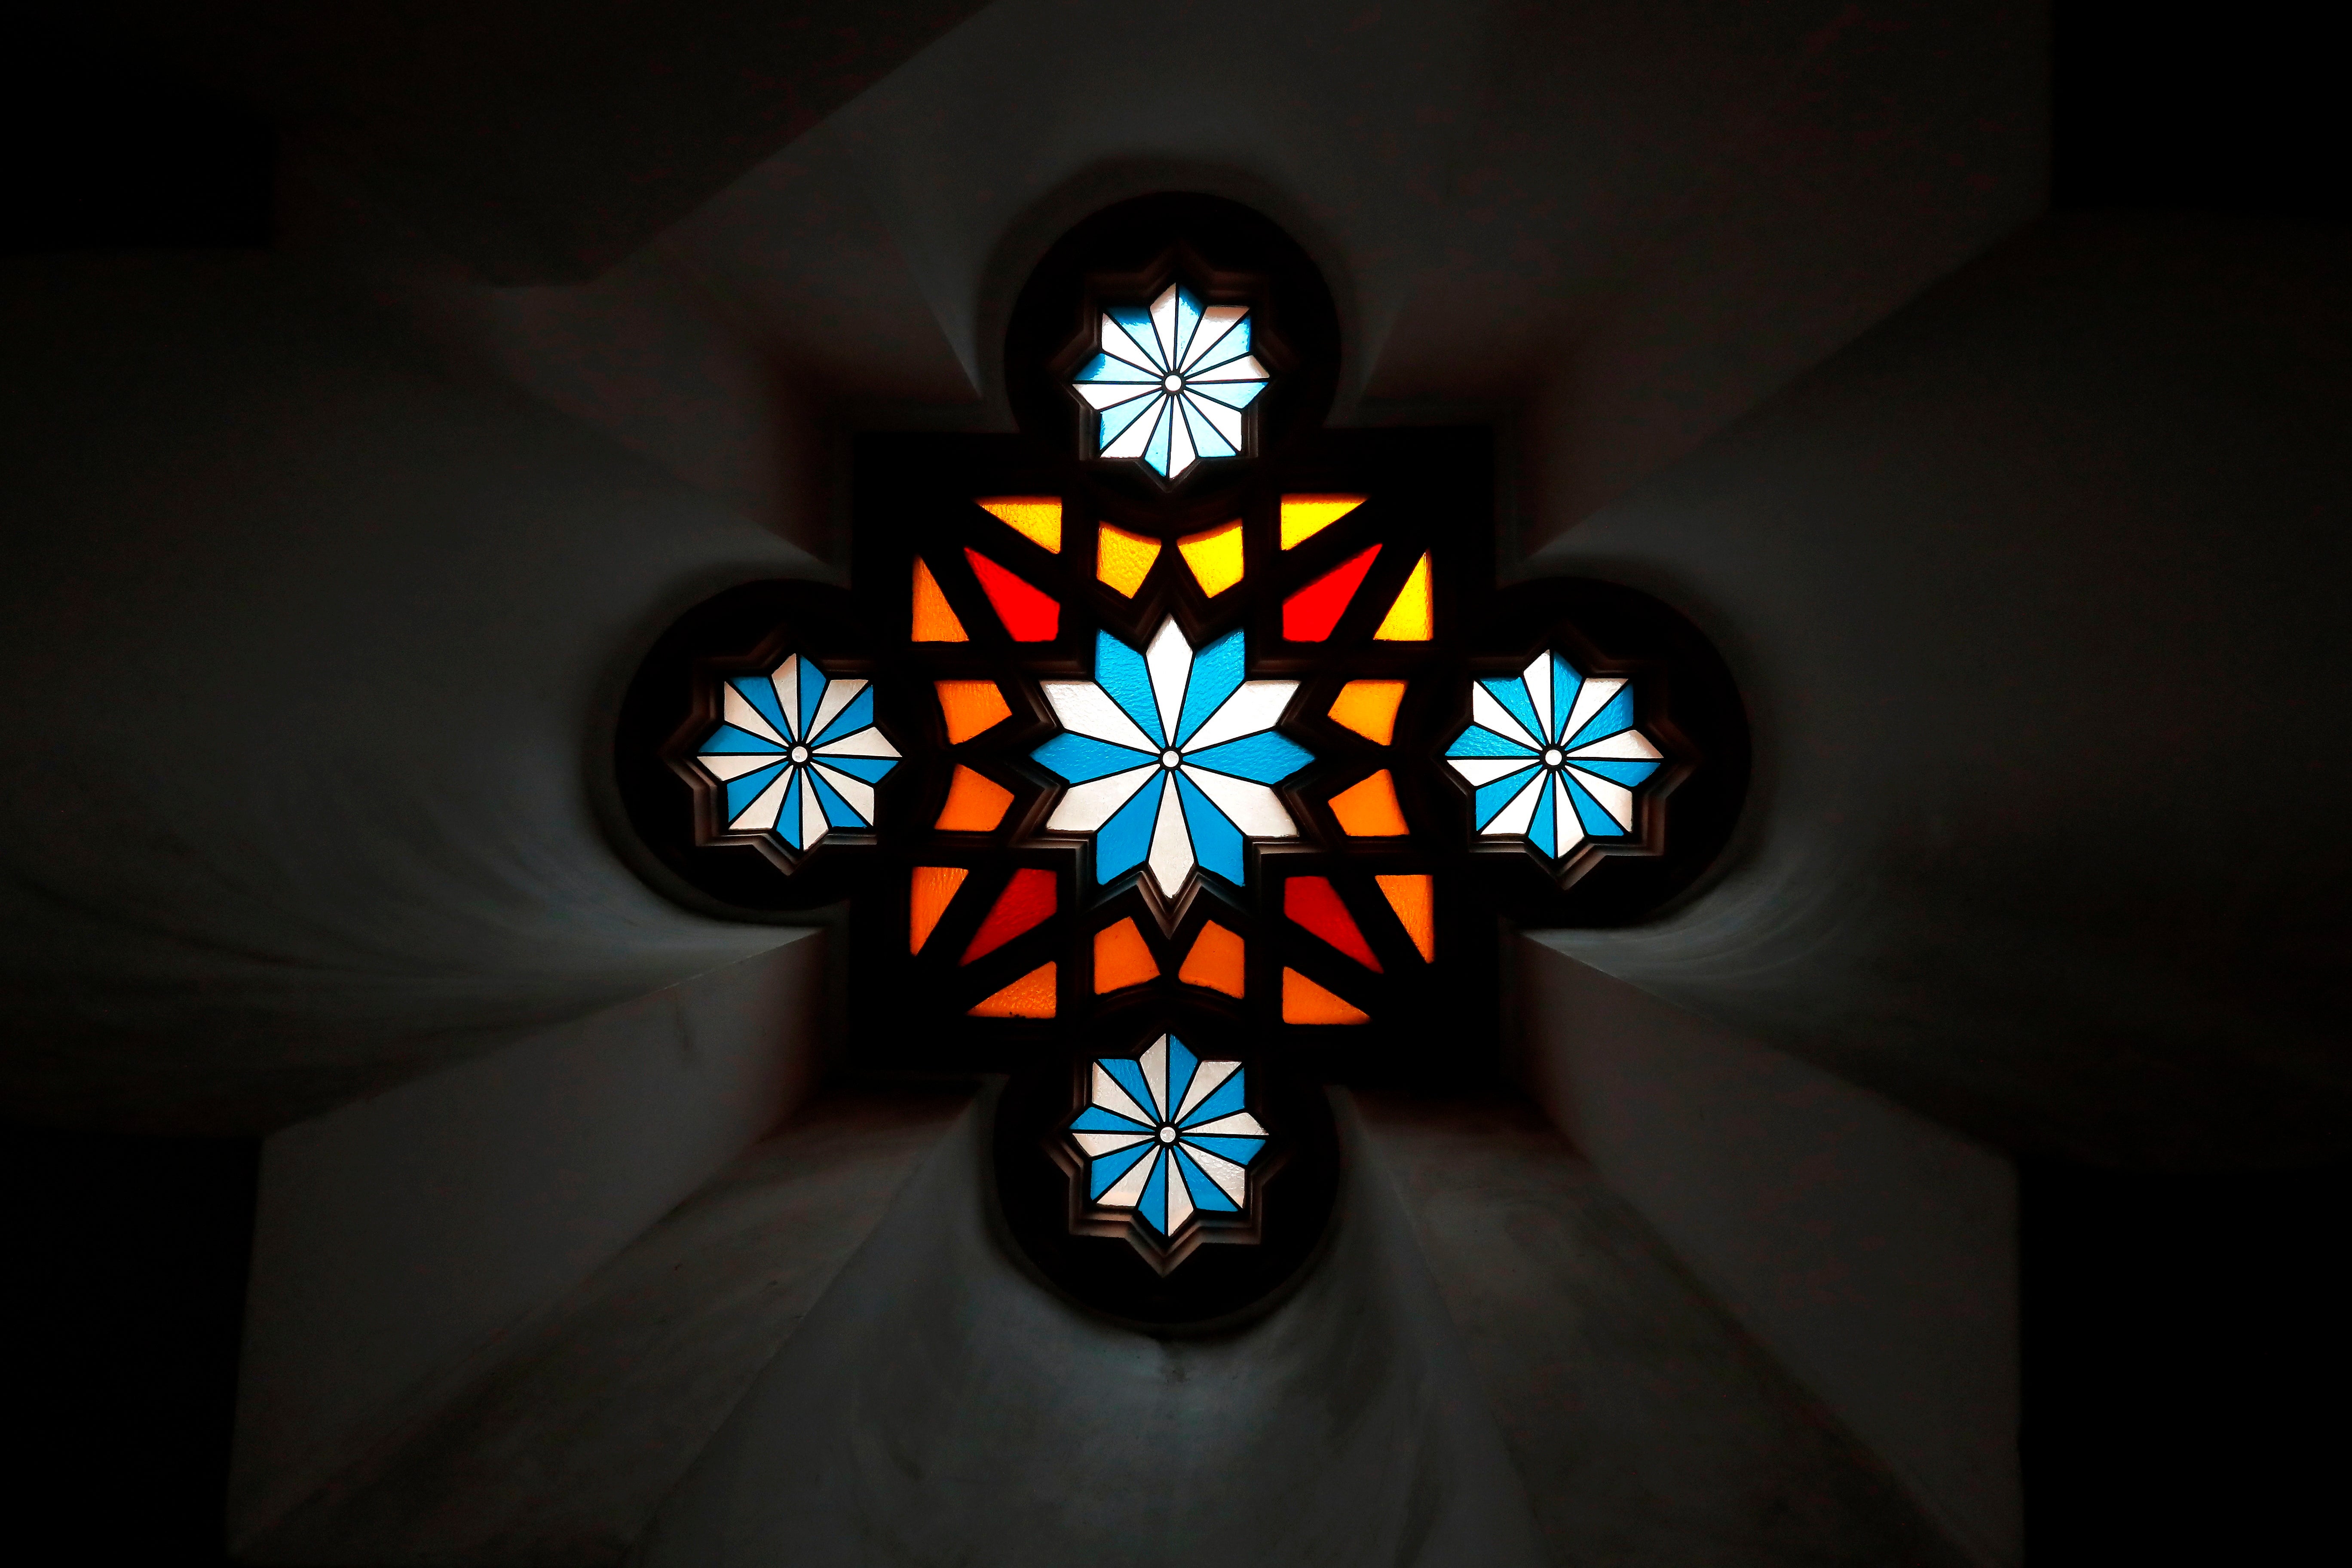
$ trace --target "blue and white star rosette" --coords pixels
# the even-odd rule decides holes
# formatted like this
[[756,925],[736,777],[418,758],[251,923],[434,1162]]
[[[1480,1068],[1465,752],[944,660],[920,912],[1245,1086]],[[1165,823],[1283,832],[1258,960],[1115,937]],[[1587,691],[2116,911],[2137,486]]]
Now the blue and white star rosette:
[[1096,879],[1106,884],[1142,864],[1164,898],[1174,900],[1197,866],[1242,886],[1245,839],[1295,839],[1298,829],[1272,787],[1313,760],[1310,752],[1274,730],[1299,683],[1286,680],[1244,680],[1245,634],[1238,630],[1195,652],[1171,617],[1140,653],[1105,632],[1097,634],[1094,680],[1043,682],[1045,693],[1065,731],[1034,751],[1033,758],[1070,785],[1045,823],[1047,831],[1092,834]]
[[1072,388],[1097,414],[1097,455],[1103,458],[1138,458],[1164,479],[1179,478],[1199,459],[1234,457],[1244,447],[1244,413],[1268,382],[1268,373],[1252,353],[1252,332],[1246,306],[1203,306],[1189,289],[1172,284],[1149,308],[1116,307],[1101,315],[1097,353],[1075,376]]
[[1473,788],[1475,829],[1483,837],[1524,837],[1541,854],[1557,862],[1590,840],[1622,839],[1636,832],[1636,791],[1664,765],[1661,752],[1634,725],[1633,692],[1626,678],[1585,678],[1556,652],[1540,653],[1518,677],[1475,681],[1472,690],[1473,722],[1447,747],[1447,764]]
[[1070,1136],[1087,1161],[1086,1187],[1089,1203],[1100,1209],[1130,1210],[1162,1238],[1174,1238],[1195,1214],[1232,1214],[1247,1208],[1248,1168],[1265,1146],[1267,1131],[1245,1109],[1245,1070],[1238,1061],[1202,1061],[1171,1035],[1163,1035],[1136,1059],[1097,1059],[1091,1067],[1089,1103],[1070,1124]]
[[697,750],[696,761],[722,788],[721,819],[727,833],[771,833],[797,852],[812,850],[834,829],[871,830],[876,821],[876,784],[893,769],[901,754],[874,724],[874,696],[867,679],[829,678],[815,663],[794,653],[769,674],[730,677],[721,684],[722,721]]

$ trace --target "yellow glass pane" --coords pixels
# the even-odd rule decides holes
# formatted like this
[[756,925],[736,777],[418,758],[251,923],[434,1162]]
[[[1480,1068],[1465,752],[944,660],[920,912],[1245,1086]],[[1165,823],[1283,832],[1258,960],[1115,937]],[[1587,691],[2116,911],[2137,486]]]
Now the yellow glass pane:
[[1399,802],[1391,773],[1385,768],[1330,799],[1329,805],[1342,830],[1351,837],[1400,837],[1407,834],[1409,830]]
[[1010,716],[1010,710],[997,684],[988,680],[944,681],[934,682],[950,744],[957,744],[981,733]]
[[1129,532],[1106,523],[1098,528],[1097,578],[1124,596],[1132,598],[1147,578],[1163,546],[1160,540]]
[[1056,964],[1049,963],[1010,984],[969,1009],[969,1016],[987,1017],[1053,1018],[1056,1014]]
[[925,563],[919,557],[914,563],[911,640],[921,642],[968,642],[968,636]]
[[978,505],[1049,552],[1059,552],[1062,540],[1062,502],[1058,497],[1001,497],[978,500]]
[[1293,969],[1286,968],[1283,974],[1282,1011],[1285,1023],[1314,1025],[1356,1025],[1370,1022],[1367,1015],[1333,993]]
[[920,952],[970,872],[965,868],[917,867],[912,869],[910,890],[910,952]]
[[1242,521],[1235,520],[1214,529],[1181,538],[1177,542],[1181,553],[1205,594],[1213,597],[1241,581],[1244,571]]
[[1094,989],[1097,995],[1148,982],[1160,976],[1160,968],[1133,919],[1128,917],[1097,932],[1094,941]]
[[1433,906],[1433,878],[1428,874],[1376,876],[1375,882],[1425,961],[1433,963],[1435,937]]
[[1375,640],[1431,640],[1433,636],[1433,612],[1430,556],[1424,553],[1413,569],[1402,589],[1373,635]]
[[1214,990],[1237,998],[1244,995],[1246,947],[1243,937],[1212,921],[1205,925],[1180,968],[1178,979],[1185,984]]
[[1366,499],[1362,496],[1301,494],[1282,496],[1280,505],[1280,547],[1286,551],[1307,540],[1360,506]]
[[1391,744],[1397,713],[1408,684],[1404,681],[1360,679],[1347,682],[1328,710],[1330,718],[1337,723],[1382,745]]
[[935,826],[943,831],[992,832],[1002,821],[1013,799],[1012,792],[967,766],[958,765],[952,777],[948,798]]

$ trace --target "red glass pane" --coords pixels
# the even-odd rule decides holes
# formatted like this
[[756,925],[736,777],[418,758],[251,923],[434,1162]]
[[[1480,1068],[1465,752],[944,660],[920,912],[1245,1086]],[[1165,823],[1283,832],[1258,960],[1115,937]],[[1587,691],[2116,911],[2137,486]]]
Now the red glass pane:
[[1284,640],[1297,642],[1327,640],[1369,571],[1381,547],[1375,544],[1285,600],[1283,615]]
[[994,903],[960,961],[967,964],[1020,936],[1053,916],[1057,910],[1058,895],[1056,875],[1046,868],[1018,869]]
[[1057,635],[1059,605],[1056,600],[977,552],[967,548],[965,554],[980,584],[1011,636],[1019,642],[1052,642]]
[[1309,876],[1291,877],[1285,884],[1285,912],[1288,918],[1375,973],[1382,971],[1380,963],[1328,879]]

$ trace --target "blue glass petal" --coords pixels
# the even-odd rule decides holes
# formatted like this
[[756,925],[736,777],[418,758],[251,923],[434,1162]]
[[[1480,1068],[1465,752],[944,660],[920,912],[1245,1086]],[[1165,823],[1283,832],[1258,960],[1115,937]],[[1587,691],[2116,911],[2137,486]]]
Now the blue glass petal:
[[1245,409],[1265,389],[1266,383],[1263,381],[1234,383],[1213,383],[1187,382],[1187,391],[1237,409]]
[[1033,751],[1032,758],[1070,784],[1080,784],[1157,762],[1156,755],[1066,731]]
[[1222,877],[1238,888],[1244,885],[1244,837],[1235,825],[1191,781],[1179,773],[1176,777],[1182,809],[1192,843],[1195,858],[1202,868]]
[[1150,1127],[1098,1106],[1090,1106],[1070,1123],[1071,1131],[1088,1131],[1143,1132],[1150,1131]]
[[795,734],[805,737],[830,683],[826,676],[814,662],[803,657],[799,667],[798,707],[794,714]]
[[1265,1141],[1259,1138],[1214,1135],[1188,1137],[1184,1141],[1207,1152],[1245,1166],[1263,1150]]
[[1213,1181],[1210,1180],[1184,1152],[1181,1145],[1171,1152],[1195,1208],[1212,1212],[1234,1212],[1238,1207]]
[[779,774],[787,764],[780,761],[774,764],[728,782],[726,785],[727,816],[730,822],[743,812],[752,802]]
[[1525,787],[1535,769],[1530,767],[1521,769],[1476,788],[1474,812],[1475,826],[1482,831]]
[[[870,682],[836,714],[813,744],[819,747],[874,724],[874,689]],[[813,701],[807,710],[812,718],[816,709]]]
[[809,784],[814,791],[827,822],[832,827],[861,827],[870,826],[869,821],[818,774],[812,770],[808,776]]
[[1197,452],[1203,458],[1223,458],[1234,456],[1237,450],[1207,419],[1192,407],[1189,395],[1175,400],[1181,409]]
[[731,725],[723,725],[698,749],[702,754],[750,754],[769,753],[781,754],[784,749],[773,742]]
[[1574,759],[1571,765],[1629,786],[1639,785],[1662,765],[1658,761],[1647,759]]
[[1175,302],[1173,339],[1173,363],[1181,366],[1190,349],[1193,336],[1202,318],[1202,312],[1200,301],[1186,289],[1179,288]]
[[1231,696],[1244,680],[1246,654],[1244,631],[1235,630],[1196,653],[1174,743],[1179,749]]
[[727,683],[746,699],[782,734],[789,736],[793,733],[779,705],[772,681],[767,676],[730,678]]
[[1155,392],[1148,395],[1141,395],[1101,411],[1097,428],[1098,449],[1108,447],[1139,417],[1157,407],[1166,400],[1166,395]]
[[1513,678],[1507,679],[1483,679],[1479,683],[1524,725],[1530,735],[1544,736],[1549,732],[1548,728],[1537,715],[1529,692],[1522,680]]
[[1585,834],[1596,837],[1623,837],[1625,830],[1570,775],[1566,777],[1569,794]]
[[1166,746],[1145,655],[1125,645],[1107,632],[1097,632],[1095,666],[1095,681],[1156,745]]
[[1555,792],[1547,782],[1541,790],[1534,815],[1527,834],[1538,849],[1548,857],[1555,855],[1554,821],[1556,814]]
[[1142,1218],[1154,1229],[1165,1234],[1163,1223],[1165,1215],[1165,1186],[1168,1172],[1168,1161],[1161,1160],[1157,1163],[1145,1184],[1139,1207]]
[[1536,751],[1525,743],[1479,726],[1472,726],[1465,731],[1449,747],[1445,754],[1450,757],[1535,757]]
[[1139,1107],[1158,1117],[1163,1114],[1149,1087],[1148,1082],[1139,1061],[1122,1058],[1101,1059],[1099,1064],[1134,1100]]
[[1142,862],[1148,853],[1163,789],[1164,773],[1146,780],[1133,797],[1112,816],[1097,833],[1095,846],[1097,882],[1108,883]]
[[795,848],[806,847],[803,841],[802,788],[807,770],[796,768],[792,770],[777,820],[776,832],[790,845]]
[[1556,653],[1551,656],[1552,672],[1551,723],[1543,733],[1557,743],[1582,685],[1582,677]]
[[[1145,462],[1156,472],[1165,478],[1169,473],[1169,452],[1171,440],[1172,420],[1163,417],[1158,424],[1146,445],[1143,456]],[[1165,397],[1162,401],[1172,404],[1174,399]]]
[[1250,316],[1244,315],[1229,328],[1224,335],[1204,349],[1199,363],[1185,367],[1184,374],[1190,378],[1202,375],[1218,364],[1223,364],[1248,353],[1252,345],[1252,327]]
[[1147,362],[1164,374],[1171,369],[1164,362],[1159,351],[1157,335],[1147,307],[1118,307],[1107,312],[1145,354]]
[[1089,1199],[1097,1199],[1142,1158],[1157,1152],[1158,1144],[1147,1142],[1129,1149],[1122,1150],[1091,1160],[1089,1171]]
[[1629,683],[1619,691],[1564,744],[1567,750],[1573,750],[1633,726],[1634,720],[1633,686]]
[[1171,1108],[1181,1104],[1197,1069],[1199,1058],[1171,1034],[1168,1039],[1168,1099]]
[[1245,1109],[1245,1068],[1238,1068],[1183,1119],[1181,1126],[1197,1126]]
[[1076,383],[1151,384],[1160,379],[1147,370],[1099,352],[1074,378]]
[[823,754],[825,765],[870,783],[878,782],[897,765],[899,759],[884,757],[845,756],[835,754]]
[[1185,763],[1270,785],[1281,781],[1314,759],[1307,750],[1276,731],[1266,731],[1185,755]]

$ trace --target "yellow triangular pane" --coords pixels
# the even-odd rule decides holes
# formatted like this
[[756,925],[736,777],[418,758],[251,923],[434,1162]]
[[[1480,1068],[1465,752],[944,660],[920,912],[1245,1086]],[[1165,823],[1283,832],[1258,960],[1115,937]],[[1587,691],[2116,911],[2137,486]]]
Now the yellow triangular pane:
[[1376,883],[1426,963],[1434,961],[1433,877],[1424,874],[1375,876]]
[[935,826],[943,831],[990,832],[998,826],[1013,799],[1012,792],[967,766],[958,765],[951,779],[950,793]]
[[1391,773],[1384,768],[1330,799],[1329,805],[1343,832],[1353,837],[1404,837],[1409,830],[1399,802]]
[[1179,539],[1177,547],[1205,594],[1213,598],[1242,580],[1244,570],[1242,522],[1237,520],[1205,531]]
[[1285,1023],[1316,1025],[1353,1025],[1370,1022],[1367,1015],[1333,993],[1293,969],[1284,969],[1282,1011]]
[[1160,540],[1130,532],[1105,523],[1098,530],[1097,578],[1124,596],[1132,598],[1147,578],[1163,546]]
[[1242,936],[1213,921],[1206,923],[1181,967],[1178,978],[1183,983],[1240,997],[1245,994],[1246,946]]
[[1058,552],[1062,546],[1062,502],[1058,497],[1000,497],[979,500],[978,505],[1047,551]]
[[910,952],[920,952],[968,875],[968,868],[958,867],[917,867],[912,869],[910,888]]
[[969,1016],[989,1017],[1053,1018],[1056,1013],[1056,965],[1050,962],[996,992],[969,1009]]
[[1129,917],[1097,931],[1094,940],[1094,989],[1097,995],[1157,979],[1160,970],[1133,919]]
[[911,640],[919,642],[968,642],[968,635],[945,597],[926,563],[919,557],[914,563]]
[[1349,680],[1329,709],[1329,717],[1337,723],[1384,746],[1392,742],[1396,715],[1407,685],[1403,680]]
[[1373,636],[1375,640],[1431,640],[1433,636],[1433,613],[1430,555],[1424,552]]
[[945,680],[934,682],[950,744],[958,744],[982,732],[1011,715],[1009,708],[997,684],[987,680]]
[[1280,548],[1288,550],[1332,524],[1365,502],[1365,496],[1301,494],[1282,496],[1280,505]]

